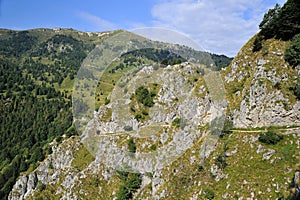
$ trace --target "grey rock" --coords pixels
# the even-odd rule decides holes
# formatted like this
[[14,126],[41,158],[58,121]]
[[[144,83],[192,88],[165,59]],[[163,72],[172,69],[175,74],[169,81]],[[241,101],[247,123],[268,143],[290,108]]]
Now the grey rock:
[[259,59],[257,63],[259,67],[260,66],[261,66],[267,63],[268,61],[269,60]]
[[237,148],[232,151],[230,152],[225,152],[225,156],[229,157],[232,156],[237,153]]
[[264,153],[263,156],[262,160],[269,160],[275,152],[275,150],[271,149],[269,149],[268,152]]

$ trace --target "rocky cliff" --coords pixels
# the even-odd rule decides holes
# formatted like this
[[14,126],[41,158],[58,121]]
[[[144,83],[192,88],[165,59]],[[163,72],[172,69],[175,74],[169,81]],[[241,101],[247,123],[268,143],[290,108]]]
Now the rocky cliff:
[[230,107],[230,115],[232,118],[234,127],[241,128],[277,126],[300,125],[300,102],[290,89],[292,87],[299,82],[300,72],[300,66],[294,67],[289,65],[284,59],[284,53],[288,42],[273,39],[265,40],[262,49],[263,50],[253,53],[253,45],[254,37],[242,48],[229,67],[223,71],[224,80]]

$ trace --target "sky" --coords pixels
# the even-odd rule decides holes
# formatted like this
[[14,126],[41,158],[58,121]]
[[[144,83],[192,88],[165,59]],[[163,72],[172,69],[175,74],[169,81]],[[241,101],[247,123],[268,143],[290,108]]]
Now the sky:
[[265,12],[274,7],[276,3],[283,5],[287,0],[182,0],[25,0],[0,0],[0,28],[4,28],[16,30],[21,30],[37,28],[54,28],[58,27],[67,28],[71,28],[82,31],[89,31],[98,32],[119,29],[131,30],[136,28],[151,27],[158,27],[178,31],[198,43],[204,50],[219,54],[224,54],[228,56],[235,56],[239,50],[254,34],[258,32],[258,25],[262,19]]

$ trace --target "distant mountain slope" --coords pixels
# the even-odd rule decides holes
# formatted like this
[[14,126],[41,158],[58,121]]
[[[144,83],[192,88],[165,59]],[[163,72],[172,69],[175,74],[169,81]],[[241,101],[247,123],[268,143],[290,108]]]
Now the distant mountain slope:
[[24,31],[14,31],[1,29],[0,32],[0,108],[1,112],[0,121],[0,198],[5,200],[20,172],[27,171],[31,171],[38,166],[38,162],[43,160],[46,155],[52,152],[47,144],[55,138],[61,141],[61,136],[66,133],[69,136],[75,134],[72,124],[73,120],[71,106],[71,93],[73,80],[80,66],[82,61],[90,50],[92,50],[96,42],[110,33],[85,33],[72,30],[60,29],[53,30],[49,29],[39,29]]

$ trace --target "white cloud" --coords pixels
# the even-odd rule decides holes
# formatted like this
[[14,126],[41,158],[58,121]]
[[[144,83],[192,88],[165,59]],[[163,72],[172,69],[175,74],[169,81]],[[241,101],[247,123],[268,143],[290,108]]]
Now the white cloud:
[[258,31],[258,25],[262,18],[264,13],[270,8],[274,6],[275,2],[271,3],[264,0],[250,0],[252,1],[243,0],[175,0],[169,1],[162,1],[152,8],[152,14],[154,18],[153,25],[177,30],[185,33],[195,40],[205,49],[211,52],[233,56],[235,55],[242,46],[246,42]]
[[117,26],[114,24],[97,16],[91,14],[86,12],[80,12],[79,15],[79,17],[83,19],[93,25],[95,29],[100,30],[98,31],[107,30],[111,30],[116,29]]

